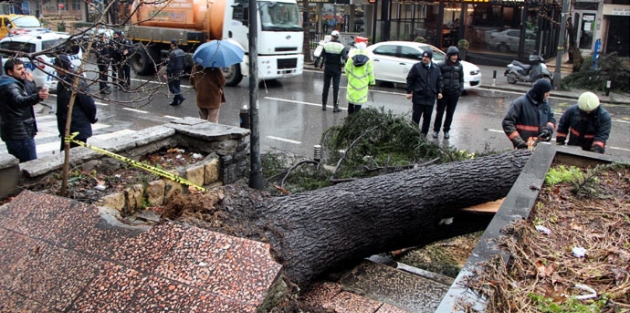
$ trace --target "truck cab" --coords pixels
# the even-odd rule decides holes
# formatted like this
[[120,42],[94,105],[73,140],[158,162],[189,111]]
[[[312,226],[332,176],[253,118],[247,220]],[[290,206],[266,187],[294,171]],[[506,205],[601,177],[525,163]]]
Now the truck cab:
[[[131,8],[133,26],[129,27],[127,38],[133,41],[136,46],[135,52],[131,58],[130,64],[133,70],[140,75],[152,75],[168,55],[171,40],[178,40],[180,49],[192,54],[199,45],[211,40],[227,40],[239,46],[245,51],[244,59],[241,63],[223,69],[227,86],[234,86],[239,84],[243,76],[249,76],[249,47],[248,34],[250,30],[250,20],[248,16],[249,0],[182,0],[162,2],[148,2],[135,0]],[[281,0],[277,1],[259,0],[258,5],[257,59],[258,79],[265,80],[301,75],[303,70],[303,56],[302,52],[303,38],[299,9],[296,0]]]
[[[268,1],[257,1],[259,14],[258,21],[258,43],[257,47],[258,79],[275,79],[292,76],[302,75],[304,58],[302,54],[303,36],[303,31],[301,24],[299,8],[295,1]],[[233,40],[246,51],[245,61],[238,66],[234,66],[223,70],[227,82],[239,80],[238,75],[248,76],[249,69],[248,64],[249,55],[248,32],[249,34],[248,0],[236,0],[234,5],[226,8],[224,20],[232,22],[225,24],[223,31],[223,39]]]

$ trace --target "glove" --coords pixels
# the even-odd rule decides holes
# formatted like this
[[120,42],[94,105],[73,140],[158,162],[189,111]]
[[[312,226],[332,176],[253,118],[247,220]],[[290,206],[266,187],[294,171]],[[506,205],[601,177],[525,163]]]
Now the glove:
[[543,141],[549,141],[551,138],[551,134],[552,134],[551,130],[547,127],[545,127],[542,132],[538,137]]
[[590,150],[593,152],[600,153],[600,154],[604,154],[604,148],[601,148],[603,147],[597,145],[593,145]]
[[528,147],[525,141],[519,136],[516,137],[511,140],[515,149],[527,149]]
[[566,138],[561,137],[557,137],[556,140],[556,145],[565,145],[565,142]]

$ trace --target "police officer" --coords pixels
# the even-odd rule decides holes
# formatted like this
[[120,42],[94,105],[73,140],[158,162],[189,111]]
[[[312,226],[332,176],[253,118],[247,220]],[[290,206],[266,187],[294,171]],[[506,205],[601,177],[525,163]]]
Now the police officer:
[[130,86],[130,70],[129,59],[133,51],[133,45],[130,40],[126,39],[124,32],[118,30],[115,34],[117,35],[117,39],[114,43],[114,48],[115,52],[113,54],[115,57],[113,61],[117,62],[118,68],[118,81],[120,85],[119,88],[122,89],[128,89]]
[[96,43],[96,49],[97,64],[99,71],[99,87],[100,93],[106,95],[112,93],[108,85],[108,74],[111,61],[112,53],[112,48],[108,37],[106,33],[103,33],[100,40]]
[[324,84],[322,98],[322,110],[326,110],[328,96],[331,80],[333,84],[333,100],[334,107],[333,112],[336,113],[341,111],[339,108],[339,93],[340,79],[344,63],[347,59],[347,52],[343,44],[339,40],[340,34],[337,30],[331,31],[332,40],[331,40],[325,44],[322,52],[323,58],[323,64],[320,68],[324,67]]

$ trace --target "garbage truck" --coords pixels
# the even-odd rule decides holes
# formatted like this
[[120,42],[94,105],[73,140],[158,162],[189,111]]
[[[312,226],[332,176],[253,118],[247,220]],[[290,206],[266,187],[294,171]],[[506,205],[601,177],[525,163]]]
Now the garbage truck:
[[[126,37],[134,43],[135,52],[130,58],[130,66],[138,75],[151,75],[157,70],[159,63],[168,57],[171,39],[179,40],[179,47],[191,55],[199,45],[211,40],[226,40],[241,47],[246,52],[243,61],[228,68],[222,68],[228,86],[238,85],[244,76],[249,76],[249,45],[248,40],[249,26],[249,0],[170,0],[166,1],[136,0],[131,5],[131,25],[128,29]],[[302,53],[303,35],[300,12],[296,0],[257,0],[258,24],[257,62],[258,78],[262,80],[269,80],[301,75],[303,71],[304,57]],[[187,66],[192,68],[192,58],[188,58]]]

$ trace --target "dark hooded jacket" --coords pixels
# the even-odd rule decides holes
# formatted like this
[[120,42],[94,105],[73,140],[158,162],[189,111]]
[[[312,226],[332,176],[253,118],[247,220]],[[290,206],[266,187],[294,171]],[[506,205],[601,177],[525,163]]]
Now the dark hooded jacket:
[[605,146],[611,130],[611,118],[608,112],[600,106],[589,114],[587,114],[580,110],[577,104],[568,108],[562,116],[558,124],[556,139],[559,142],[564,142],[568,136],[568,145],[579,146],[584,150],[590,151],[595,146],[599,146],[602,152],[605,151]]
[[447,49],[446,59],[438,63],[443,77],[443,93],[448,95],[461,93],[464,89],[464,77],[463,66],[459,60],[459,59],[454,63],[449,60],[452,55],[459,55],[459,51],[457,47],[452,46]]
[[[97,123],[97,109],[94,100],[89,94],[89,88],[82,78],[79,83],[79,92],[77,93],[73,107],[71,124],[70,129],[70,134],[77,132],[80,134],[75,138],[82,139],[86,139],[92,137],[92,129],[91,124]],[[72,93],[70,89],[74,81],[73,75],[67,75],[58,83],[57,94],[57,112],[56,110],[57,123],[60,136],[64,136],[70,98]]]
[[34,82],[28,80],[23,82],[3,74],[0,78],[0,97],[1,101],[0,110],[0,136],[3,141],[13,140],[33,139],[37,132],[37,128],[33,106],[41,101],[36,91]]
[[553,112],[548,103],[544,98],[544,94],[551,90],[551,85],[547,79],[541,79],[535,83],[534,87],[527,92],[527,94],[516,99],[512,104],[502,123],[503,129],[508,138],[514,142],[515,137],[519,137],[526,143],[531,136],[535,141],[545,128],[552,134],[555,128],[556,122]]

